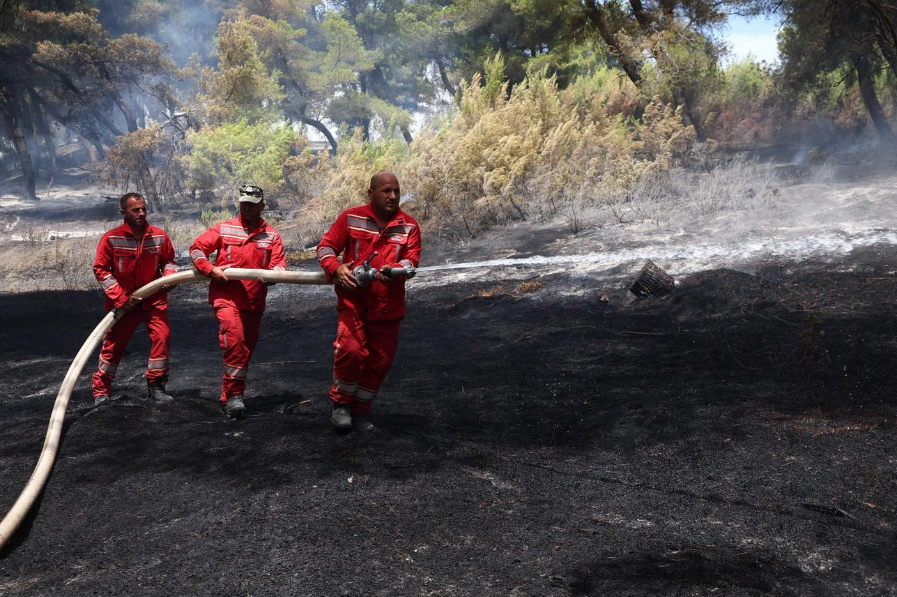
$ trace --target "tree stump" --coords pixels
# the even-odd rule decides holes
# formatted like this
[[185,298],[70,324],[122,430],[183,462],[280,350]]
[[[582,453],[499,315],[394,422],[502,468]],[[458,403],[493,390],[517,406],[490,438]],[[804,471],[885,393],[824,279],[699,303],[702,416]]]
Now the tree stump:
[[673,278],[654,263],[648,260],[635,280],[634,280],[629,289],[634,295],[640,298],[653,297],[664,295],[673,291],[675,283]]

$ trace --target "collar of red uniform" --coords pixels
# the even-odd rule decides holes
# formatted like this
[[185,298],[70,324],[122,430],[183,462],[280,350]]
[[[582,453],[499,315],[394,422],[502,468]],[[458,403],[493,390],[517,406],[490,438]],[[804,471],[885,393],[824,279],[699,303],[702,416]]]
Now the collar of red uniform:
[[[262,218],[257,226],[249,231],[247,234],[250,236],[260,232],[267,231],[268,226],[266,221]],[[242,221],[242,217],[238,215],[237,217],[226,223],[231,224],[236,224],[245,229],[245,227]]]
[[[129,225],[125,221],[123,223],[112,231],[119,233],[123,233],[132,237],[136,238],[132,230]],[[145,228],[143,236],[145,237],[154,233],[162,232],[161,229],[156,228],[147,221]]]
[[[390,220],[383,226],[383,230],[393,225],[400,225],[404,224],[404,216],[406,215],[399,206],[396,212],[391,220]],[[370,217],[379,224],[379,222],[371,206],[370,202],[359,206],[361,213]]]

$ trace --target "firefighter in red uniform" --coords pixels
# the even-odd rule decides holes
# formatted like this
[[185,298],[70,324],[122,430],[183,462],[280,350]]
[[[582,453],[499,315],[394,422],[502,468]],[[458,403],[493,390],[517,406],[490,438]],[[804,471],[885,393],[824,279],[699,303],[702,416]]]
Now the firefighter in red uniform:
[[353,268],[372,258],[371,266],[378,270],[386,268],[403,267],[412,274],[420,262],[421,238],[418,223],[400,208],[400,187],[396,176],[390,172],[379,172],[372,177],[368,191],[369,203],[343,211],[319,244],[316,254],[323,269],[336,283],[338,322],[334,362],[334,381],[329,394],[332,402],[331,423],[336,431],[346,432],[352,429],[367,433],[375,429],[368,416],[378,391],[392,365],[397,347],[400,323],[405,314],[405,277],[389,278],[378,271],[376,278],[369,286],[360,287],[352,273]]
[[[219,322],[219,340],[224,359],[224,371],[220,401],[228,418],[241,418],[245,416],[244,394],[249,363],[258,340],[262,316],[265,308],[268,282],[249,280],[227,280],[226,271],[227,267],[280,270],[286,270],[285,253],[281,236],[277,230],[262,219],[261,214],[265,207],[262,188],[252,185],[240,186],[239,206],[241,215],[237,218],[216,224],[199,236],[190,247],[190,255],[197,270],[212,279],[209,286],[209,298]],[[217,250],[217,258],[214,266],[209,259],[209,255]]]
[[94,401],[97,406],[111,399],[111,389],[116,370],[132,335],[140,323],[146,324],[151,342],[151,350],[146,373],[148,399],[163,403],[173,402],[173,398],[165,391],[169,368],[170,327],[167,306],[167,287],[143,300],[131,295],[134,291],[158,278],[177,273],[172,243],[164,231],[146,222],[146,200],[138,193],[127,193],[120,198],[121,213],[124,218],[123,224],[107,232],[98,245],[93,270],[106,295],[105,306],[108,311],[115,308],[125,313],[106,334],[100,353],[98,371],[92,375]]

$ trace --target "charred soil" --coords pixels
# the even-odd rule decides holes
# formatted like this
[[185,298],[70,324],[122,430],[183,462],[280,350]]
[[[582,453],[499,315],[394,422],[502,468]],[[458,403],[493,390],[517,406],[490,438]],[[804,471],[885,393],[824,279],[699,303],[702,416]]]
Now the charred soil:
[[[397,360],[374,411],[375,433],[337,436],[329,428],[328,390],[335,319],[333,294],[326,288],[276,287],[250,374],[247,420],[227,421],[216,404],[221,365],[214,318],[200,287],[177,290],[171,301],[174,405],[158,406],[143,400],[142,369],[149,346],[144,330],[134,337],[116,379],[117,400],[94,408],[86,370],[72,398],[58,461],[41,500],[0,560],[0,595],[700,595],[897,595],[897,435],[894,296],[897,292],[897,249],[879,244],[834,261],[770,262],[751,275],[721,268],[692,275],[665,299],[633,300],[622,287],[604,288],[551,273],[529,284],[469,281],[452,285],[409,287],[409,308]],[[100,317],[101,298],[94,291],[0,295],[0,339],[5,363],[0,371],[0,510],[6,511],[28,479],[42,444],[53,399],[71,359]]]

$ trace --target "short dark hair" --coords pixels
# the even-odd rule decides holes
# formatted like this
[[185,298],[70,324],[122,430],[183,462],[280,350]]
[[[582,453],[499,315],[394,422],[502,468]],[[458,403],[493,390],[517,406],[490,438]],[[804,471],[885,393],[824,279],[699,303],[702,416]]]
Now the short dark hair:
[[120,201],[120,207],[123,211],[125,209],[128,201],[133,198],[136,199],[143,199],[145,202],[145,198],[140,194],[136,192],[129,192],[121,196]]

